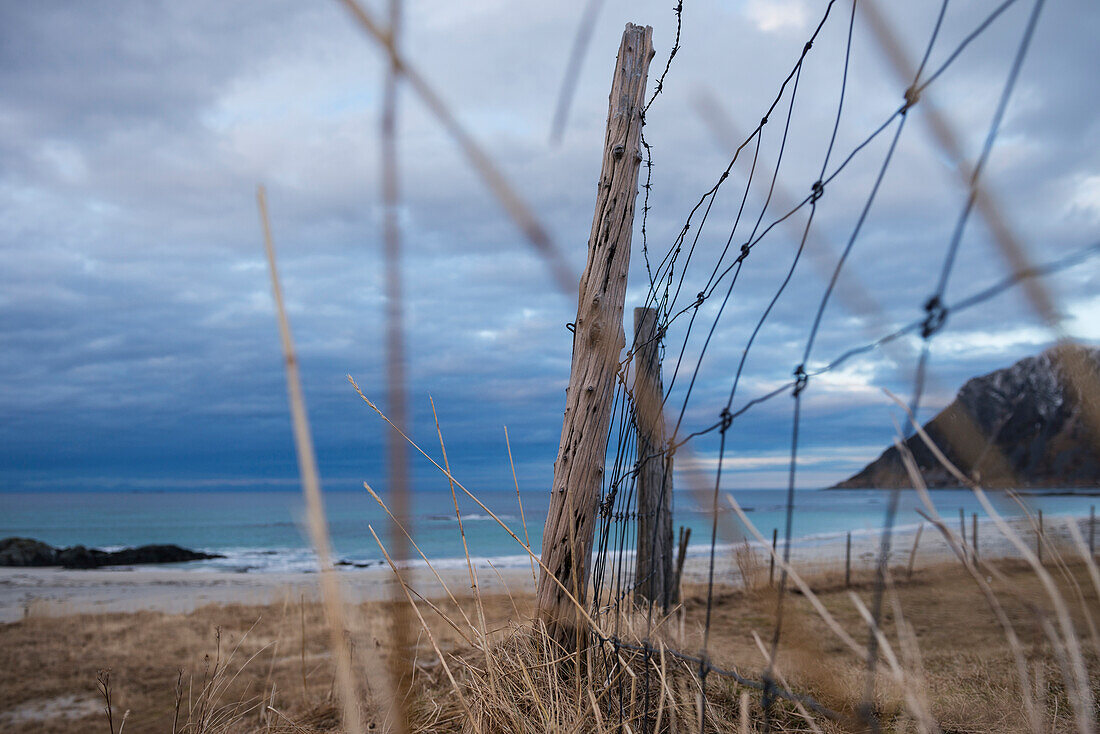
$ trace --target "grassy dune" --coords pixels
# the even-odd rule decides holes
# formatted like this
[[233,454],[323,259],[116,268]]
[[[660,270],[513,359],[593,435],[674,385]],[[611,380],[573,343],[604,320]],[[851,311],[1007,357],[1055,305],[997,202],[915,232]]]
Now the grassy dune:
[[[0,726],[10,732],[109,732],[96,673],[108,668],[114,731],[139,732],[315,732],[340,730],[332,661],[321,605],[290,597],[269,606],[207,606],[188,614],[142,613],[31,617],[0,627]],[[475,598],[419,605],[462,695],[458,696],[423,629],[415,644],[409,710],[415,731],[615,731],[620,710],[630,727],[630,695],[640,711],[644,676],[623,687],[627,698],[622,709],[596,684],[581,691],[571,671],[530,627],[532,598],[497,595],[482,597],[490,654],[477,647],[478,605]],[[985,600],[961,564],[945,564],[919,570],[911,581],[897,581],[896,596],[888,595],[883,631],[906,676],[904,686],[890,678],[886,657],[880,661],[875,709],[890,731],[919,731],[905,712],[905,695],[920,695],[942,731],[999,732],[1028,730],[1011,648]],[[814,716],[814,724],[825,732],[863,729],[856,712],[864,689],[864,662],[837,640],[803,594],[793,593],[785,601],[784,636],[776,668],[790,686],[851,717],[837,722]],[[1021,641],[1044,731],[1076,731],[1058,659],[1042,629],[1048,598],[1034,572],[1017,560],[994,563],[993,587]],[[765,663],[753,634],[770,639],[776,596],[765,584],[756,589],[722,589],[714,605],[710,650],[714,663],[758,679]],[[386,727],[386,662],[391,656],[388,603],[372,602],[353,607],[348,619],[368,731]],[[663,697],[661,728],[678,731],[698,731],[696,698],[686,666],[668,657],[653,664],[650,694]],[[1052,574],[1070,606],[1089,667],[1095,670],[1100,646],[1089,614],[1100,606],[1085,564],[1070,563]],[[708,679],[707,729],[743,731],[740,709],[748,692],[748,729],[761,729],[760,695],[712,675]],[[811,578],[810,587],[845,631],[862,643],[868,633],[850,594],[870,605],[872,579],[860,574],[849,593],[838,575]],[[661,626],[660,639],[684,651],[699,649],[706,589],[689,586],[682,607]],[[790,703],[779,703],[775,724],[779,730],[806,731],[810,728]],[[1100,678],[1089,678],[1095,695],[1100,696]]]

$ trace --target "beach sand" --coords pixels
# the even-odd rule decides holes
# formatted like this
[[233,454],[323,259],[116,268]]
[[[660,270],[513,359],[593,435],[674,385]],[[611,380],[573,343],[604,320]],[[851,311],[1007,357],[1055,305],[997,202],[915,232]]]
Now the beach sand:
[[[0,626],[0,730],[17,734],[54,734],[108,730],[96,678],[110,668],[116,726],[125,715],[127,734],[171,732],[177,715],[181,722],[202,721],[205,704],[193,704],[214,669],[222,670],[211,706],[222,716],[243,717],[230,731],[315,734],[339,730],[330,642],[322,606],[296,597],[264,605],[208,604],[185,614],[154,611],[40,615],[35,607],[27,618]],[[1012,655],[1000,627],[968,573],[956,561],[922,568],[910,579],[900,577],[890,593],[918,644],[932,711],[942,730],[984,734],[1028,730],[1020,704]],[[416,708],[422,718],[418,731],[470,731],[438,656],[405,603],[368,602],[348,608],[349,636],[363,675],[358,680],[365,717],[378,724],[386,710],[368,691],[385,684],[386,664],[393,656],[391,624],[395,611],[418,630],[413,652],[416,682]],[[682,607],[663,626],[659,637],[673,648],[694,653],[701,649],[705,619],[710,618],[709,655],[717,665],[759,680],[765,667],[755,636],[769,637],[775,625],[776,594],[765,584],[752,591],[715,589],[712,605],[705,585],[687,584]],[[844,647],[802,593],[789,593],[786,598],[779,668],[790,685],[838,711],[854,711],[863,699],[866,659]],[[458,603],[437,602],[439,610],[417,605],[469,697],[476,695],[483,711],[498,710],[501,701],[485,687],[471,687],[485,656],[462,636],[484,616],[494,651],[522,651],[534,609],[529,568],[521,587],[510,594],[483,595],[483,606],[461,595]],[[1037,682],[1049,692],[1043,731],[1073,732],[1057,661],[1032,612],[1050,608],[1045,588],[1025,562],[998,561],[991,581],[1024,647]],[[874,587],[872,572],[854,573],[850,589],[834,574],[807,579],[837,624],[862,645],[867,628],[852,599],[870,605]],[[1052,575],[1068,602],[1082,641],[1089,639],[1084,609],[1096,609],[1096,590],[1083,563],[1076,562]],[[892,685],[883,664],[878,688],[885,731],[909,731],[898,687]],[[709,702],[727,722],[734,721],[737,689],[711,675]],[[679,731],[693,731],[695,698],[689,689],[681,700]],[[209,588],[173,585],[174,575],[167,578],[168,598],[182,589],[195,598]],[[802,722],[788,710],[785,724],[774,731],[806,731]],[[668,671],[687,680],[695,667],[668,660]],[[152,574],[135,588],[142,603],[149,603]],[[898,621],[891,603],[884,613],[892,642]],[[819,719],[826,732],[863,731],[862,726],[836,726]],[[114,579],[143,577],[143,572],[112,572]],[[1095,652],[1087,648],[1089,670],[1097,669]],[[173,704],[176,690],[182,690],[182,712]],[[275,579],[261,578],[261,588],[275,588]],[[248,587],[240,584],[225,587],[242,594]],[[1091,678],[1100,697],[1100,678]],[[116,597],[124,587],[110,584]],[[531,703],[532,723],[539,709]]]
[[[209,604],[267,605],[289,599],[318,600],[318,574],[301,572],[243,573],[164,566],[145,566],[87,570],[68,570],[57,568],[0,568],[0,622],[11,622],[27,616],[55,616],[83,613],[154,611],[183,614]],[[743,586],[742,571],[755,574],[757,583],[766,580],[769,573],[769,552],[757,542],[750,545],[751,553],[745,555],[742,543],[721,540],[715,554],[715,584],[726,588]],[[846,543],[845,537],[799,541],[792,545],[791,560],[796,570],[807,575],[844,574]],[[354,603],[385,600],[400,592],[391,569],[382,567],[337,570],[345,600]],[[532,593],[535,584],[531,566],[495,568],[483,561],[476,567],[482,592],[494,595],[509,591],[518,596]],[[921,533],[915,568],[922,568],[949,561],[955,557],[940,533],[927,523]],[[865,532],[852,534],[851,563],[855,573],[873,568],[881,542],[880,533]],[[1018,552],[988,520],[979,523],[979,552],[991,558],[1020,557]],[[425,598],[436,599],[446,594],[430,570],[421,565],[404,570],[408,584]],[[697,545],[685,564],[683,580],[686,585],[704,584],[708,581],[709,548]],[[906,566],[917,532],[913,527],[894,532],[890,560],[892,567]],[[470,586],[467,568],[453,565],[438,570],[439,576],[456,597],[469,596]],[[1072,547],[1065,517],[1047,517],[1044,534],[1066,548]],[[1010,522],[1032,550],[1035,546],[1035,533],[1025,519],[1015,519]],[[1078,519],[1080,533],[1088,541],[1087,519]],[[953,532],[959,532],[957,517],[944,519]],[[968,543],[972,529],[969,516],[965,521]]]
[[[209,604],[269,605],[285,599],[315,601],[319,598],[319,574],[302,572],[272,573],[244,573],[159,567],[118,567],[109,569],[71,570],[56,568],[0,568],[0,622],[10,622],[30,615],[51,616],[85,613],[152,611],[185,613]],[[390,568],[338,570],[345,601],[353,603],[384,600],[401,591]],[[503,593],[505,582],[510,590],[533,585],[531,571],[527,568],[500,569],[499,575],[490,567],[479,568],[479,585],[485,593]],[[405,571],[407,582],[430,599],[444,595],[438,581],[425,567]],[[439,575],[456,595],[467,596],[471,585],[465,568],[440,570]]]

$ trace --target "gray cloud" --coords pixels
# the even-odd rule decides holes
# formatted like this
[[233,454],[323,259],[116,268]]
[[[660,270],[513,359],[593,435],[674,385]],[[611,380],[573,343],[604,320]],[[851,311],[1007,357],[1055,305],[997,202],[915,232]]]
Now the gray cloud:
[[[118,3],[7,4],[0,12],[0,408],[0,475],[5,485],[281,479],[294,475],[279,354],[253,196],[256,182],[268,183],[278,251],[324,472],[337,487],[383,477],[383,427],[344,381],[350,372],[373,399],[384,399],[377,126],[382,60],[336,4]],[[573,297],[556,293],[545,269],[422,106],[406,90],[402,96],[401,137],[411,388],[417,439],[436,445],[427,394],[434,395],[456,470],[487,485],[510,481],[501,425],[508,424],[524,487],[545,485],[553,462],[568,371]],[[660,64],[674,28],[667,3],[608,2],[595,31],[561,147],[546,145],[554,99],[580,8],[487,0],[446,7],[410,2],[406,43],[409,53],[536,208],[579,273],[590,223],[612,59],[625,20],[653,23]],[[824,2],[751,2],[685,6],[683,45],[646,127],[655,152],[649,254],[658,260],[675,239],[691,207],[724,169],[729,153],[695,112],[700,92],[720,100],[737,128],[751,129],[790,68]],[[1100,122],[1093,95],[1083,94],[1094,66],[1100,10],[1084,1],[1046,8],[988,172],[1011,220],[1040,261],[1094,240],[1100,218],[1100,153],[1091,145]],[[918,104],[846,271],[880,307],[887,327],[919,318],[965,194],[933,143]],[[746,365],[738,404],[786,380],[796,365],[829,268],[848,238],[888,141],[873,142],[828,188],[814,220],[819,267],[808,255],[770,317]],[[806,392],[807,483],[831,482],[873,457],[894,432],[880,387],[908,391],[915,345],[903,352],[876,354]],[[683,425],[691,430],[716,419],[748,336],[789,266],[802,216],[770,233],[746,263],[701,367]],[[1049,339],[1016,293],[952,320],[935,347],[928,411],[943,407],[962,380],[1036,351]],[[787,196],[803,197],[818,175],[836,108],[848,8],[838,2],[803,71],[778,185]],[[925,98],[948,112],[970,156],[977,153],[1029,7],[1018,2],[938,80]],[[850,82],[833,165],[899,105],[903,88],[857,17]],[[729,233],[750,161],[740,161],[715,204],[684,282],[685,303],[704,285]],[[790,400],[782,397],[747,414],[731,440],[739,456],[781,456],[789,432]],[[948,296],[955,299],[1003,277],[1005,269],[977,217],[970,223]],[[849,314],[840,296],[827,309],[813,359],[826,360],[884,328]],[[1058,276],[1051,284],[1085,332],[1098,278],[1094,265]],[[925,3],[890,9],[908,56],[917,59],[939,4]],[[994,3],[952,7],[930,62],[934,68]],[[762,459],[738,469],[745,483],[778,484],[785,470]],[[756,181],[732,245],[739,247],[763,205],[764,180]],[[765,129],[760,160],[775,166],[785,101]],[[718,298],[703,305],[683,362],[693,366]],[[645,293],[645,273],[637,235],[630,292],[636,302]],[[670,331],[666,383],[685,332],[686,317]],[[680,375],[671,403],[678,403],[689,376]],[[781,211],[773,199],[765,225]]]

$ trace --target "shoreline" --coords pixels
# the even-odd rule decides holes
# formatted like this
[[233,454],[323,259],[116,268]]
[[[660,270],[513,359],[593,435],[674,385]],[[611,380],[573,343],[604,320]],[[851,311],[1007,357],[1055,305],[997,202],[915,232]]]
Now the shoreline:
[[[320,572],[298,572],[243,573],[215,570],[185,570],[178,568],[151,568],[115,567],[110,569],[72,570],[55,567],[2,567],[0,571],[0,624],[13,622],[28,616],[59,616],[90,613],[150,611],[169,613],[187,613],[206,605],[266,605],[290,599],[319,600]],[[403,596],[390,567],[336,571],[344,601],[355,604]],[[489,566],[477,569],[478,585],[485,594],[503,593],[532,583],[530,568],[499,569],[499,575]],[[446,595],[428,568],[403,570],[407,585],[431,599]],[[455,597],[469,595],[470,585],[467,569],[436,569]]]
[[[72,570],[55,567],[0,567],[0,623],[9,623],[30,616],[58,616],[87,613],[151,611],[183,614],[209,604],[265,605],[290,599],[318,600],[320,573],[299,571],[242,573],[237,571],[156,566],[119,566],[87,570]],[[715,581],[724,586],[742,586],[744,574],[768,577],[770,555],[763,545],[752,541],[746,554],[743,541],[725,541],[715,550]],[[844,572],[847,534],[795,539],[790,550],[791,563],[798,572],[807,574]],[[354,604],[403,596],[388,565],[368,568],[337,568],[343,599]],[[499,567],[489,559],[473,559],[480,589],[484,594],[533,593],[535,582],[530,564]],[[881,543],[881,531],[852,531],[851,568],[858,573],[874,568]],[[919,567],[952,560],[955,556],[937,529],[923,523],[915,565]],[[987,518],[979,521],[979,555],[992,558],[1020,557],[1018,551]],[[1084,542],[1088,543],[1088,517],[1055,516],[1046,518],[1044,533],[1050,542],[1075,554],[1067,524],[1075,520]],[[425,598],[436,599],[447,595],[432,572],[420,561],[401,569],[408,585]],[[465,563],[455,564],[443,558],[435,570],[455,597],[470,596],[470,581]],[[690,585],[707,582],[710,546],[698,545],[685,561],[682,583]],[[895,528],[889,562],[893,566],[906,565],[918,531],[917,526]],[[1031,550],[1035,548],[1035,533],[1026,519],[1013,517],[1007,521]],[[944,518],[949,529],[958,533],[957,520]],[[967,542],[971,542],[971,521],[966,519]]]

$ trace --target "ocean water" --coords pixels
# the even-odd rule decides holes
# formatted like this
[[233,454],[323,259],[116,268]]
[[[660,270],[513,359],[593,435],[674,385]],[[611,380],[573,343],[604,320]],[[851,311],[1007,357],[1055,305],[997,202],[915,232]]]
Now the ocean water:
[[[178,565],[189,570],[219,569],[243,572],[307,571],[317,568],[303,525],[304,502],[296,491],[148,491],[142,492],[0,492],[0,537],[19,536],[35,538],[57,546],[79,545],[110,548],[156,543],[173,543],[189,548],[224,554],[227,558]],[[823,542],[846,534],[876,534],[881,527],[890,492],[871,490],[804,490],[796,492],[791,536],[801,545]],[[372,525],[384,543],[391,546],[386,515],[366,492],[327,492],[324,499],[336,558],[355,564],[377,565],[385,561],[368,528]],[[461,537],[450,491],[417,491],[412,498],[411,532],[423,553],[437,566],[465,565]],[[459,504],[470,555],[505,567],[529,564],[525,550],[483,509],[461,496]],[[522,494],[522,512],[514,490],[481,492],[479,499],[521,538],[529,537],[532,548],[538,553],[549,496],[543,491]],[[787,490],[737,490],[734,495],[762,534],[769,538],[774,527],[783,538]],[[692,493],[678,491],[674,495],[674,525],[692,527],[691,556],[709,551],[711,515],[699,508]],[[1100,504],[1100,497],[1048,489],[1023,497],[1032,510],[1042,509],[1046,517],[1065,515],[1087,516],[1092,505]],[[969,523],[972,511],[986,517],[970,491],[940,490],[931,493],[941,514],[953,521],[962,507]],[[906,528],[921,522],[915,492],[904,491],[895,527]],[[1018,505],[1002,496],[996,504],[1003,515],[1021,515]],[[720,547],[741,540],[726,533],[718,537]],[[730,514],[720,523],[727,528],[740,525]]]

